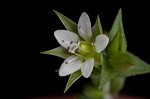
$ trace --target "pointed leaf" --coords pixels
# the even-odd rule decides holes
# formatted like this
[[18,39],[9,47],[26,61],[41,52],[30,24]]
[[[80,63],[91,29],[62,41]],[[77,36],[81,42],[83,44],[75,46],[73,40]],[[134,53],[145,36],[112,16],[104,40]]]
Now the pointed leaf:
[[67,30],[75,33],[78,33],[77,28],[77,24],[70,19],[65,16],[57,11],[54,10],[54,11],[61,21]]
[[47,51],[41,52],[41,54],[47,54],[57,56],[65,59],[72,55],[73,54],[68,53],[66,49],[60,46],[60,47],[55,48]]
[[107,52],[108,55],[111,55],[116,53],[119,52],[119,44],[120,46],[119,42],[120,44],[119,39],[120,35],[119,37],[120,33],[118,32],[115,36],[114,38],[108,46],[107,49],[108,49]]
[[111,93],[117,93],[122,90],[123,86],[124,88],[125,78],[116,77],[118,78],[113,78],[111,81]]
[[101,78],[99,88],[100,88],[113,78],[120,72],[118,72],[113,70],[112,66],[109,65],[106,59],[107,58],[103,58],[102,65]]
[[94,85],[98,88],[100,84],[101,75],[101,71],[102,65],[101,67],[102,62],[101,61],[103,60],[103,56],[102,53],[97,54],[99,53],[97,53],[95,57],[94,55],[94,61],[98,61],[93,64],[95,64],[94,68],[95,67],[92,72],[91,76],[89,77],[91,78]]
[[102,57],[103,57],[101,53],[94,52],[93,54],[94,58],[94,65],[97,66],[101,65],[101,61],[100,61]]
[[109,33],[109,35],[110,43],[114,38],[115,36],[119,31],[120,35],[120,39],[119,37],[120,41],[119,39],[120,43],[120,49],[123,53],[124,51],[125,53],[127,46],[126,40],[123,27],[122,18],[122,16],[121,9],[120,9],[117,15],[112,27]]
[[131,66],[134,66],[134,62],[132,58],[127,54],[121,53],[115,53],[115,54],[110,56],[108,60],[110,65],[112,66],[115,71],[121,71],[127,69]]
[[[90,77],[92,80],[91,80],[94,86],[96,86],[98,89],[100,81],[101,77],[100,72],[101,74],[101,68],[94,68]],[[99,67],[101,67],[100,65]]]
[[128,53],[133,60],[135,65],[136,66],[133,66],[121,72],[118,76],[121,77],[125,77],[137,75],[139,74],[150,73],[150,64],[147,63],[142,60],[133,54],[129,52]]
[[92,28],[92,37],[91,41],[94,42],[95,42],[96,35],[97,37],[98,35],[103,33],[101,24],[100,19],[100,17],[98,15],[95,23],[95,24]]
[[120,47],[119,51],[123,53],[126,53],[127,49],[127,42],[125,36],[125,34],[123,33],[121,34],[120,32]]
[[80,70],[78,70],[78,71],[70,75],[70,77],[65,88],[64,93],[70,88],[73,83],[79,79],[82,75]]

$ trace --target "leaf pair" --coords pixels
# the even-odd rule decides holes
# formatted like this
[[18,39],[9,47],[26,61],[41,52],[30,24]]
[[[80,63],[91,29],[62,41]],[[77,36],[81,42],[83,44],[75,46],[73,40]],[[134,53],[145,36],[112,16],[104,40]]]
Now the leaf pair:
[[[150,73],[150,65],[143,61],[139,58],[131,53],[127,51],[127,44],[124,32],[122,20],[122,17],[121,8],[118,13],[111,29],[109,33],[109,38],[110,40],[109,44],[107,48],[107,57],[104,57],[103,60],[101,74],[101,78],[99,88],[100,88],[104,85],[109,81],[112,81],[112,91],[117,92],[120,90],[121,90],[122,86],[123,86],[125,77],[131,76],[139,74],[148,73]],[[118,86],[116,86],[117,82],[119,83]],[[123,79],[119,81],[118,80],[118,79]],[[117,87],[114,87],[115,86]]]
[[124,32],[122,20],[122,17],[121,8],[118,13],[111,29],[109,33],[109,41],[110,41],[108,46],[106,50],[107,55],[105,56],[108,56],[103,58],[103,59],[101,75],[101,79],[100,81],[99,88],[100,88],[104,85],[109,81],[114,78],[119,74],[120,70],[121,70],[127,66],[129,66],[131,62],[129,61],[133,60],[127,56],[129,55],[126,55],[127,46],[126,41],[125,35]]
[[[111,64],[117,67],[117,65],[122,64],[120,63],[126,64],[124,65],[130,65],[128,64],[132,65],[134,64],[135,65],[123,71],[120,72],[118,76],[120,76],[125,77],[134,75],[139,74],[146,73],[150,72],[150,65],[143,61],[139,58],[131,53],[127,51],[127,44],[124,31],[123,27],[122,18],[122,17],[121,8],[118,13],[111,29],[109,33],[110,44],[108,45],[107,52],[108,58],[110,54],[110,58],[109,61],[111,61]],[[117,61],[119,62],[114,62]],[[124,63],[129,63],[127,64]],[[116,61],[115,59],[116,57]],[[125,71],[127,72],[124,72]]]

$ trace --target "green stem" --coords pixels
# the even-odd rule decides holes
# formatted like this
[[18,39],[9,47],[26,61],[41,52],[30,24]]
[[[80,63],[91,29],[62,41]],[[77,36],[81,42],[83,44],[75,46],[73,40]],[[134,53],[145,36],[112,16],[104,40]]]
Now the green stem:
[[102,87],[102,90],[104,94],[103,99],[113,99],[112,95],[111,94],[111,84],[112,83],[108,82]]

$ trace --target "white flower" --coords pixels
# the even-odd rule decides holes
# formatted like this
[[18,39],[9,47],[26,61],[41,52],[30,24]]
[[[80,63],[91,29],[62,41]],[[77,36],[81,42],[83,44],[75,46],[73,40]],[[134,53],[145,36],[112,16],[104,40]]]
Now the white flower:
[[[82,75],[86,78],[87,78],[91,75],[94,65],[94,61],[93,52],[95,52],[99,53],[105,49],[109,41],[109,39],[106,35],[102,34],[98,35],[95,40],[95,43],[92,43],[91,40],[92,36],[91,23],[89,19],[89,17],[85,12],[80,16],[78,24],[78,32],[79,36],[76,34],[72,32],[65,30],[58,30],[54,32],[54,36],[55,36],[60,45],[69,50],[67,51],[73,54],[73,55],[69,57],[64,61],[59,70],[59,75],[62,76],[66,76],[75,72],[81,69]],[[81,42],[80,37],[84,39],[84,41],[82,41]]]

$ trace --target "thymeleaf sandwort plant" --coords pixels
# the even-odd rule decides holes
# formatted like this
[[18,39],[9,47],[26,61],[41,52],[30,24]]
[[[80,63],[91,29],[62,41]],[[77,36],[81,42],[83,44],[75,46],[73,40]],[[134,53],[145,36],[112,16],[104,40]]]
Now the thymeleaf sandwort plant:
[[127,50],[127,43],[123,27],[122,16],[121,10],[120,8],[111,29],[107,34],[107,35],[103,32],[100,20],[100,18],[98,15],[96,21],[93,27],[91,27],[91,24],[90,19],[87,13],[83,12],[79,18],[79,19],[78,23],[73,22],[73,21],[62,14],[56,11],[54,11],[61,21],[65,27],[67,29],[61,30],[57,30],[53,33],[57,41],[60,45],[59,47],[49,50],[42,52],[42,54],[47,54],[57,56],[65,59],[58,70],[59,76],[66,76],[70,75],[69,79],[66,85],[64,92],[66,92],[71,86],[74,82],[75,82],[82,76],[85,78],[92,79],[91,83],[86,85],[83,92],[78,98],[81,99],[113,99],[112,94],[116,94],[123,88],[125,80],[125,78],[130,76],[147,73],[150,73],[150,65],[139,58]]

